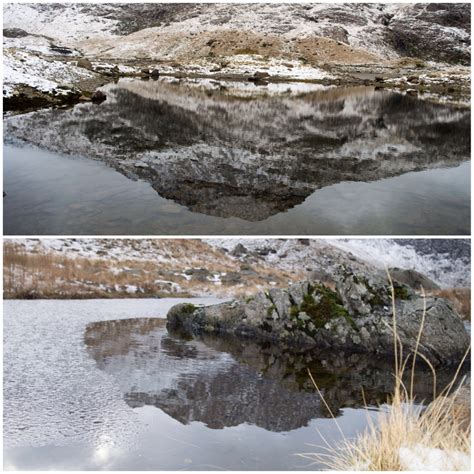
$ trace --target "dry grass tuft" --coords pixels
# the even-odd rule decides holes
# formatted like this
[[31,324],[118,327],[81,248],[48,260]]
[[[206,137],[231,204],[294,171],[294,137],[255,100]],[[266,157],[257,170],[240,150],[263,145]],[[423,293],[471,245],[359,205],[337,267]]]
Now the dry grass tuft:
[[436,291],[430,293],[434,296],[438,296],[446,299],[450,301],[453,305],[455,309],[463,319],[470,321],[471,319],[471,292],[470,288],[453,288],[451,289],[445,289]]
[[[323,453],[302,453],[298,455],[316,464],[321,464],[332,470],[402,471],[407,470],[469,470],[471,446],[470,391],[463,387],[463,381],[454,389],[461,367],[469,352],[467,352],[450,384],[424,409],[416,402],[413,391],[416,361],[421,355],[417,352],[424,324],[424,315],[421,323],[415,351],[412,357],[403,358],[401,345],[396,332],[396,315],[393,307],[394,346],[395,352],[395,388],[392,396],[380,410],[375,421],[367,413],[368,425],[367,429],[355,439],[347,439],[334,418],[344,440],[337,446],[333,446],[325,441],[326,445],[321,447]],[[320,391],[311,373],[307,371],[327,409],[332,414]],[[429,361],[422,357],[432,370],[435,381],[433,391],[436,396],[436,373]],[[401,381],[408,370],[410,375],[408,387]],[[396,300],[392,284],[392,301]]]
[[[306,458],[326,466],[332,470],[401,471],[410,469],[423,470],[423,459],[424,449],[430,458],[424,461],[430,463],[440,449],[443,453],[439,466],[439,470],[466,470],[466,455],[470,457],[470,424],[466,430],[466,419],[461,416],[452,416],[455,411],[451,409],[456,403],[458,392],[449,397],[439,397],[422,412],[412,399],[397,391],[386,409],[379,414],[375,423],[369,419],[369,428],[355,440],[345,439],[338,448],[326,447],[326,454],[301,454]],[[415,464],[409,465],[412,457]]]

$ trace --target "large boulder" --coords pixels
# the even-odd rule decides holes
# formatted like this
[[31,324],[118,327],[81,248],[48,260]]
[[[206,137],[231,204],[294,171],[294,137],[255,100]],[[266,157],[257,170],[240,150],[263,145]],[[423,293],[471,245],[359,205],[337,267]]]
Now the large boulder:
[[411,289],[419,290],[422,286],[425,291],[438,290],[441,288],[437,284],[427,277],[419,272],[415,270],[411,269],[403,269],[396,267],[389,269],[390,274],[393,279],[399,282],[408,285]]
[[[333,348],[350,352],[365,352],[392,355],[394,351],[392,304],[392,290],[384,274],[356,274],[345,266],[340,268],[334,278],[335,284],[307,280],[298,282],[285,289],[272,288],[253,297],[205,307],[198,307],[188,304],[175,305],[167,315],[169,329],[178,329],[192,335],[206,333],[223,334],[265,341],[300,350]],[[425,313],[425,322],[419,345],[419,351],[435,365],[459,362],[469,346],[469,337],[461,319],[449,302],[437,297],[421,298],[407,286],[394,281],[396,321],[397,334],[406,356],[414,351],[419,329]]]

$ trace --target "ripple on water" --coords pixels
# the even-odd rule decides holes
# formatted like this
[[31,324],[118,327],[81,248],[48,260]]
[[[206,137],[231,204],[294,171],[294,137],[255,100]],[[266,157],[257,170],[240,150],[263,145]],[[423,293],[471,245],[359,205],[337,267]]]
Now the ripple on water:
[[83,339],[85,326],[94,321],[129,318],[131,314],[143,317],[164,316],[167,309],[177,300],[161,300],[155,304],[149,300],[141,302],[134,300],[106,301],[91,300],[87,301],[5,301],[4,307],[4,448],[23,446],[65,445],[80,442],[104,445],[133,444],[140,426],[136,413],[123,401],[123,394],[115,379],[99,369],[87,353]]

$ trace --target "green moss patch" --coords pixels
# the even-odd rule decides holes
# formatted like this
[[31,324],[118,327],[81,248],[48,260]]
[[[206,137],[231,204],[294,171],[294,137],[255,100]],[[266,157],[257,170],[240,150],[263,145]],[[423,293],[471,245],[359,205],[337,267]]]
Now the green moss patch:
[[394,293],[395,299],[406,300],[408,300],[410,296],[409,290],[406,286],[398,284],[395,282],[393,283],[394,289]]
[[[357,329],[355,323],[343,305],[339,295],[334,291],[322,284],[309,285],[307,293],[303,295],[303,300],[300,305],[293,305],[290,309],[290,317],[295,322],[297,327],[312,335],[330,321],[337,318],[342,317],[355,329]],[[302,318],[300,313],[305,313],[309,318]]]
[[186,314],[190,314],[194,313],[194,312],[197,308],[194,304],[188,303],[186,304],[184,304],[182,308],[182,312]]

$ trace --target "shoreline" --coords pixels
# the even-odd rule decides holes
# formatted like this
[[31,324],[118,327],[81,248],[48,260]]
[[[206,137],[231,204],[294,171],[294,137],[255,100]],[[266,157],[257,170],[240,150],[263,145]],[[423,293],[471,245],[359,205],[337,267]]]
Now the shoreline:
[[65,68],[72,68],[90,76],[86,79],[74,80],[47,90],[35,86],[33,80],[29,83],[9,83],[6,76],[6,87],[12,90],[4,89],[3,97],[4,113],[25,113],[51,107],[70,107],[82,102],[94,101],[94,93],[105,85],[125,78],[157,81],[160,77],[181,80],[207,79],[224,83],[219,85],[225,90],[225,82],[253,83],[256,89],[263,89],[270,84],[312,84],[330,87],[347,87],[362,86],[393,91],[417,96],[421,99],[442,103],[449,103],[461,107],[470,107],[470,75],[469,68],[437,65],[433,66],[411,60],[404,66],[385,64],[326,64],[323,69],[312,66],[304,66],[296,62],[292,63],[280,62],[275,73],[264,61],[251,62],[247,69],[244,63],[236,67],[213,67],[215,63],[191,63],[186,66],[172,62],[145,60],[107,60],[82,58],[75,60],[66,56],[56,56],[52,62],[57,66],[61,62]]

